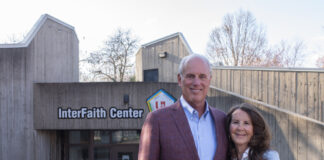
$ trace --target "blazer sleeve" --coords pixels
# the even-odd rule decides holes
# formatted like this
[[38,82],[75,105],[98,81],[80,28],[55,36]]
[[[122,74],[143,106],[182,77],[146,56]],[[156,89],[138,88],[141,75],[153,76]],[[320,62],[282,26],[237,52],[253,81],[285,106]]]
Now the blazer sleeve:
[[142,128],[140,139],[139,150],[138,156],[138,160],[158,160],[160,156],[160,152],[159,133],[159,127],[158,120],[154,112],[152,112],[147,115],[147,116]]

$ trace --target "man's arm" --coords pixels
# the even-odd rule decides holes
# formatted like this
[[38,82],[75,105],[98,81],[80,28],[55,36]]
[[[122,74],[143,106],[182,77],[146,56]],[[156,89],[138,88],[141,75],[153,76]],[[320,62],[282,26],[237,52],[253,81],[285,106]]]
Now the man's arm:
[[142,128],[141,134],[139,147],[138,160],[158,160],[160,156],[160,152],[159,133],[159,126],[158,121],[155,114],[151,112],[147,116]]

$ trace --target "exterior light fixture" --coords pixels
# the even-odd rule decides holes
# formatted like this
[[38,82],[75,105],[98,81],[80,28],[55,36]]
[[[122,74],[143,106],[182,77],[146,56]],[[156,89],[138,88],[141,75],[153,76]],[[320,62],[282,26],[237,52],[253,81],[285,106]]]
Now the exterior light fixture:
[[166,58],[168,53],[166,52],[162,52],[164,53],[159,53],[159,57],[162,58]]
[[123,101],[125,105],[129,104],[129,95],[128,94],[124,94]]

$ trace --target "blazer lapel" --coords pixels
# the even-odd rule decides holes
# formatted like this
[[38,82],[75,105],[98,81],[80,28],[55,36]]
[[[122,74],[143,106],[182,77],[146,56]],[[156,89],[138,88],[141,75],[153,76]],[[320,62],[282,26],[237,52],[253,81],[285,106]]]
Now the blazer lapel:
[[176,125],[177,128],[182,138],[188,149],[192,154],[193,152],[193,156],[197,158],[194,159],[198,159],[199,158],[191,131],[190,127],[183,109],[179,101],[179,100],[174,104],[176,105],[173,109],[172,116]]

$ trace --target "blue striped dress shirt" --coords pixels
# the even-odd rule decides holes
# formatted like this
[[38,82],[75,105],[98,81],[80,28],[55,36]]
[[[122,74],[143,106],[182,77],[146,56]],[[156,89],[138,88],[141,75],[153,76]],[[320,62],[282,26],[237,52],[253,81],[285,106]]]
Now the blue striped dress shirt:
[[217,145],[215,126],[214,121],[211,114],[209,110],[207,100],[206,103],[206,107],[205,111],[201,117],[199,119],[199,115],[197,110],[195,110],[181,95],[180,100],[180,102],[183,108],[189,124],[194,140],[195,144],[200,160],[212,160],[216,151]]

